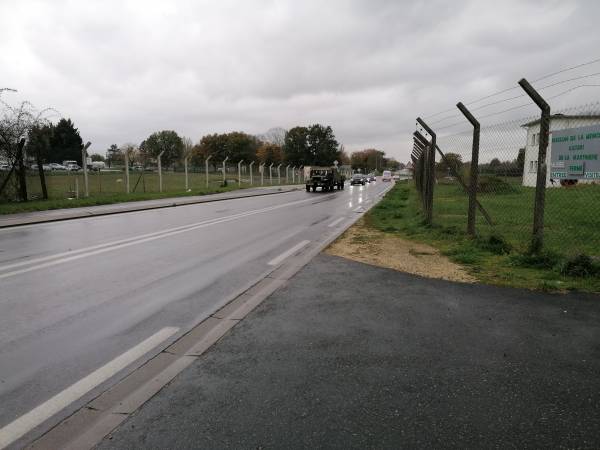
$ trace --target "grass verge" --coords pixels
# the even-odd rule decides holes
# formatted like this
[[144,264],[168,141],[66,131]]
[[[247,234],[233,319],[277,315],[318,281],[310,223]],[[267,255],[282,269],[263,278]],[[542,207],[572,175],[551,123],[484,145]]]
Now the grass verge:
[[[454,261],[465,267],[469,273],[483,283],[548,291],[579,290],[589,292],[600,292],[600,263],[588,257],[579,255],[569,259],[553,251],[533,257],[524,254],[509,241],[493,230],[474,239],[467,236],[463,227],[453,224],[428,226],[424,224],[418,201],[418,194],[410,183],[396,183],[381,202],[369,211],[365,218],[366,224],[381,231],[433,246]],[[441,209],[449,208],[443,202],[443,195],[436,198],[436,206]]]
[[234,185],[226,187],[218,187],[206,189],[195,190],[191,192],[183,192],[179,191],[158,193],[159,192],[137,193],[96,193],[93,197],[76,199],[62,199],[34,200],[26,202],[13,202],[0,204],[0,215],[68,208],[103,205],[134,201],[152,200],[157,199],[173,197],[182,197],[213,194],[227,192],[234,190],[247,188],[245,187],[240,188]]

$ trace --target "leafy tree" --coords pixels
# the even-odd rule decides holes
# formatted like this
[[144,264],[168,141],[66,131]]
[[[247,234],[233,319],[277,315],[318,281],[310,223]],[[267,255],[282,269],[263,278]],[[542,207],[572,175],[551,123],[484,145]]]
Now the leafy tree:
[[151,134],[143,143],[143,152],[148,156],[152,158],[157,158],[161,152],[164,152],[161,161],[164,166],[169,166],[171,165],[181,158],[184,150],[184,145],[182,140],[175,131],[166,130],[165,130]]
[[340,152],[338,143],[331,127],[315,124],[308,127],[295,127],[289,130],[286,134],[284,142],[284,151],[286,162],[298,165],[308,165],[327,166],[332,165],[335,160],[340,161]]
[[122,152],[116,144],[111,144],[109,148],[107,149],[106,154],[106,160],[110,168],[113,164],[123,162],[124,158],[123,159],[123,154]]
[[52,139],[54,131],[52,124],[42,125],[39,124],[34,126],[29,130],[26,148],[27,154],[33,156],[36,160],[38,173],[42,190],[43,199],[48,199],[48,195],[43,164],[48,161],[50,154],[50,143]]
[[92,161],[95,162],[100,161],[98,162],[103,162],[105,161],[105,157],[97,153],[95,153],[90,156]]
[[316,124],[309,127],[308,134],[308,147],[310,158],[307,162],[309,165],[324,166],[332,165],[334,161],[339,159],[339,146],[332,129],[330,126],[325,126],[318,124]]
[[256,137],[261,141],[267,143],[275,144],[283,148],[285,141],[286,130],[280,127],[276,127],[270,129],[265,133]]
[[283,155],[282,148],[278,145],[270,143],[265,143],[259,147],[256,155],[260,163],[264,163],[269,166],[272,163],[276,165],[282,163],[283,159]]
[[284,141],[284,151],[286,162],[290,164],[299,166],[301,165],[305,165],[309,157],[308,148],[308,135],[309,131],[307,127],[298,126],[291,129],[286,133]]
[[78,130],[70,119],[66,119],[62,118],[54,128],[54,132],[50,144],[50,157],[56,162],[61,162],[65,160],[76,160],[81,167],[82,164],[82,152],[83,142]]
[[224,134],[211,134],[203,136],[198,144],[194,148],[192,154],[192,163],[195,165],[201,165],[208,156],[211,155],[211,164],[215,167],[218,162],[223,161],[227,156],[233,162],[239,162],[240,160],[249,161],[256,159],[256,153],[260,145],[260,141],[255,137],[243,132],[232,132]]
[[370,172],[376,170],[381,170],[389,167],[388,161],[385,157],[385,152],[375,149],[365,149],[365,150],[353,152],[351,156],[351,164],[353,169],[361,169]]
[[440,162],[436,163],[436,172],[438,172],[439,176],[448,176],[446,175],[454,176],[458,173],[461,173],[462,164],[462,156],[456,153],[449,152],[445,154],[445,159],[442,159]]

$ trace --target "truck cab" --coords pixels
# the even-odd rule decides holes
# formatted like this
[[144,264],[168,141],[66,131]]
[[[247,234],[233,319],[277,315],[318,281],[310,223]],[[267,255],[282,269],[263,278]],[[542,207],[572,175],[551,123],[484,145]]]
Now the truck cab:
[[345,177],[340,173],[336,167],[313,167],[310,171],[309,177],[306,181],[306,191],[310,192],[311,188],[314,193],[319,186],[322,191],[332,191],[337,187],[338,191],[344,188]]

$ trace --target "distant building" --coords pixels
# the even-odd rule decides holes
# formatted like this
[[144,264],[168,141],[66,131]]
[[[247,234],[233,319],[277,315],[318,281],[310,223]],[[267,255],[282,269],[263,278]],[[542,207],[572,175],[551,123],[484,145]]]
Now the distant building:
[[[600,115],[574,115],[552,114],[550,124],[550,133],[546,158],[547,169],[546,182],[546,187],[560,186],[560,180],[555,180],[551,181],[551,172],[552,132],[563,130],[596,125],[600,125]],[[527,139],[525,149],[525,153],[522,182],[523,186],[535,187],[537,176],[540,126],[540,119],[521,125],[527,129]],[[593,182],[595,180],[579,180],[580,183]]]

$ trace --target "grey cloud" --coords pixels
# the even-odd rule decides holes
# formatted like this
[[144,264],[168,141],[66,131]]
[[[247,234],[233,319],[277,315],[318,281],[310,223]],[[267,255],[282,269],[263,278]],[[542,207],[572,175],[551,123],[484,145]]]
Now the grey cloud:
[[[469,100],[515,84],[520,77],[535,77],[597,56],[598,35],[594,19],[600,11],[598,2],[446,1],[265,1],[233,2],[61,1],[3,0],[0,4],[0,62],[4,70],[0,85],[20,89],[16,98],[30,99],[37,107],[52,106],[73,119],[86,139],[93,141],[93,150],[102,152],[112,143],[140,141],[157,129],[173,129],[197,141],[205,133],[238,130],[259,134],[274,126],[288,127],[317,122],[329,123],[348,150],[376,146],[405,161],[411,150],[410,136],[416,117],[452,107],[459,100]],[[576,90],[559,101],[576,104],[598,97],[599,90]]]

